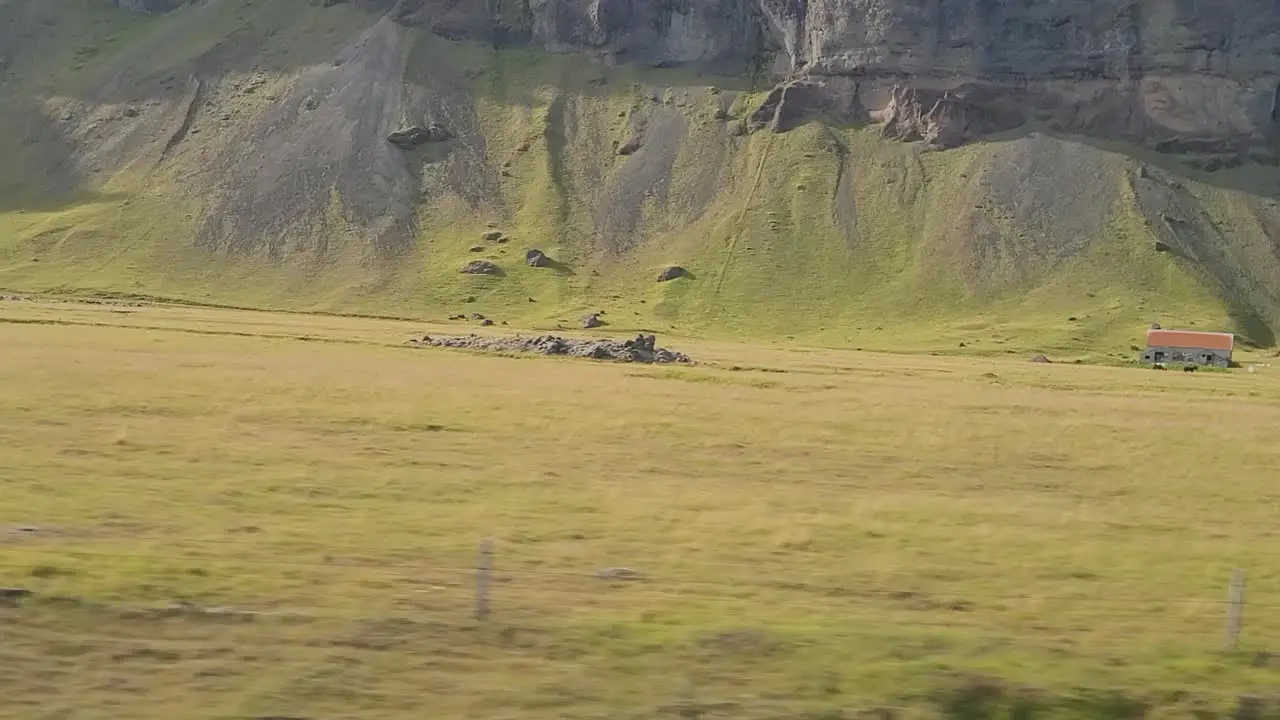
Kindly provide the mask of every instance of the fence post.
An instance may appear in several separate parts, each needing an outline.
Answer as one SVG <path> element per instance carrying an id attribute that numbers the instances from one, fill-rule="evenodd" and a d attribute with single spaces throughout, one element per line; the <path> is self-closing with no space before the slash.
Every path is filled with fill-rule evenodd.
<path id="1" fill-rule="evenodd" d="M 475 619 L 482 621 L 486 620 L 490 614 L 489 595 L 490 580 L 492 569 L 493 543 L 491 538 L 486 538 L 481 541 L 477 559 L 475 582 Z"/>
<path id="2" fill-rule="evenodd" d="M 1232 574 L 1228 592 L 1225 645 L 1227 650 L 1232 651 L 1238 649 L 1243 620 L 1243 610 L 1245 598 L 1245 578 L 1244 571 L 1240 569 L 1235 569 Z"/>

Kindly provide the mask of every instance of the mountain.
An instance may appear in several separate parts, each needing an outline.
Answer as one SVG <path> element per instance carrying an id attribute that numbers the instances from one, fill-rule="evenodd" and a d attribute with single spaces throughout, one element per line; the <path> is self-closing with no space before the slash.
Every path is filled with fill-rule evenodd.
<path id="1" fill-rule="evenodd" d="M 345 0 L 0 0 L 0 288 L 122 293 L 219 304 L 431 317 L 477 311 L 521 325 L 550 325 L 603 309 L 610 326 L 731 336 L 782 337 L 863 347 L 1127 355 L 1147 323 L 1234 330 L 1256 346 L 1273 346 L 1280 305 L 1280 8 L 1260 0 L 1124 0 L 1110 3 L 1058 0 Z M 458 272 L 472 260 L 488 261 L 488 274 Z M 541 268 L 524 262 L 534 247 L 551 259 Z M 682 278 L 657 282 L 670 265 L 685 268 Z"/>

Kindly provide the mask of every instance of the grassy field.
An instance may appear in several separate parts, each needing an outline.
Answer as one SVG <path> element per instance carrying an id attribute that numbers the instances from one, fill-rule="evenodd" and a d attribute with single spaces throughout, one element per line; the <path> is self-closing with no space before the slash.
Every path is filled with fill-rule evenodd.
<path id="1" fill-rule="evenodd" d="M 695 367 L 660 368 L 411 349 L 402 341 L 429 328 L 416 323 L 172 307 L 25 301 L 0 303 L 0 585 L 31 589 L 31 596 L 0 612 L 0 718 L 550 718 L 1219 717 L 1245 694 L 1274 692 L 1280 670 L 1280 546 L 1275 518 L 1280 369 L 1187 374 L 1111 367 L 757 347 L 666 339 L 702 363 Z M 1224 588 L 1235 567 L 1248 572 L 1248 604 L 1239 652 L 1223 652 Z M 475 552 L 483 537 L 494 538 L 493 614 L 486 623 L 472 619 Z"/>

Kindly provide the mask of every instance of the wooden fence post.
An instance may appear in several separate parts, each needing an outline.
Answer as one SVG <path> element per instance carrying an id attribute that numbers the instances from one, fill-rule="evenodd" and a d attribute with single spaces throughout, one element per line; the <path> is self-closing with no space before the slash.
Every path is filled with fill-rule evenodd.
<path id="1" fill-rule="evenodd" d="M 1243 620 L 1243 612 L 1245 597 L 1245 578 L 1244 571 L 1240 569 L 1235 569 L 1232 574 L 1228 592 L 1226 620 L 1226 628 L 1225 647 L 1229 652 L 1238 649 Z"/>
<path id="2" fill-rule="evenodd" d="M 486 620 L 490 613 L 489 592 L 492 569 L 493 543 L 491 538 L 485 538 L 480 544 L 477 560 L 475 582 L 475 619 L 482 621 Z"/>

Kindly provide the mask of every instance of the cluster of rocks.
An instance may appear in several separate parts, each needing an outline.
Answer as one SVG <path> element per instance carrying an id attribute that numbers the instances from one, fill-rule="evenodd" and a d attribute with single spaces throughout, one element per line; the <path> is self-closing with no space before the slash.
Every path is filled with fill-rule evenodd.
<path id="1" fill-rule="evenodd" d="M 634 339 L 623 341 L 604 339 L 581 340 L 549 335 L 530 337 L 515 336 L 511 337 L 453 336 L 425 336 L 409 341 L 410 345 L 422 347 L 441 347 L 502 352 L 520 352 L 586 358 L 634 363 L 691 364 L 692 360 L 685 354 L 656 346 L 656 336 L 641 334 Z"/>

